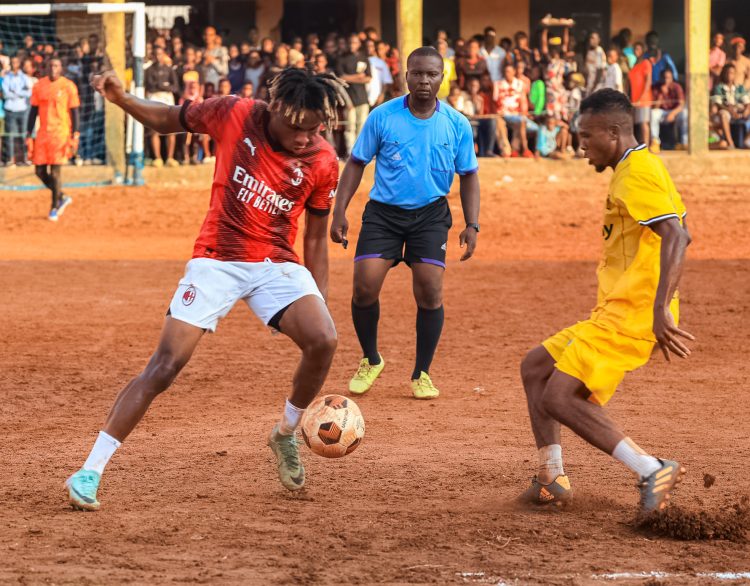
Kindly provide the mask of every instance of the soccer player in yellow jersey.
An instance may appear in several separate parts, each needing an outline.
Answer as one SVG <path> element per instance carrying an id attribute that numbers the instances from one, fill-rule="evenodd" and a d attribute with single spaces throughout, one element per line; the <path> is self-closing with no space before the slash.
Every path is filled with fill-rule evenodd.
<path id="1" fill-rule="evenodd" d="M 685 470 L 676 462 L 659 459 L 644 452 L 613 422 L 604 408 L 626 373 L 646 364 L 656 343 L 669 362 L 671 353 L 683 359 L 691 353 L 680 337 L 692 340 L 693 336 L 677 327 L 678 313 L 677 287 L 690 237 L 685 224 L 686 210 L 662 161 L 636 142 L 633 132 L 633 106 L 625 95 L 609 88 L 595 92 L 580 104 L 579 134 L 583 151 L 598 173 L 614 168 L 605 205 L 603 236 L 604 252 L 597 271 L 598 301 L 589 318 L 559 332 L 528 353 L 520 365 L 532 427 L 540 457 L 538 472 L 522 498 L 536 504 L 555 504 L 569 500 L 573 492 L 563 469 L 560 439 L 561 423 L 585 440 L 623 463 L 639 477 L 641 512 L 662 510 Z"/>

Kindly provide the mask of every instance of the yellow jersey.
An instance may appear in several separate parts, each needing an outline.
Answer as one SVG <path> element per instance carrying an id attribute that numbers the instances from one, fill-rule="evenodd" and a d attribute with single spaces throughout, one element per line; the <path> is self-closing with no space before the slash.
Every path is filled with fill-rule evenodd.
<path id="1" fill-rule="evenodd" d="M 450 92 L 452 82 L 457 80 L 457 76 L 454 59 L 446 57 L 443 61 L 444 65 L 443 74 L 443 81 L 442 81 L 437 94 L 437 99 L 443 100 L 447 98 Z"/>
<path id="2" fill-rule="evenodd" d="M 661 159 L 649 152 L 644 144 L 626 152 L 616 166 L 609 187 L 602 234 L 604 243 L 603 256 L 597 269 L 598 287 L 597 304 L 592 313 L 591 319 L 633 338 L 655 341 L 653 334 L 653 306 L 660 275 L 661 238 L 648 226 L 663 220 L 675 217 L 682 224 L 686 211 L 680 195 Z M 670 306 L 676 322 L 678 318 L 678 301 L 676 293 Z"/>

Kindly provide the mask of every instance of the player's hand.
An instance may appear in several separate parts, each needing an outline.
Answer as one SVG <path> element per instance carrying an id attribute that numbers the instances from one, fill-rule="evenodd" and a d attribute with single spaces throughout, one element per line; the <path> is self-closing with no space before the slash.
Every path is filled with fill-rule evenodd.
<path id="1" fill-rule="evenodd" d="M 93 77 L 91 83 L 92 87 L 106 99 L 111 102 L 117 104 L 125 95 L 125 90 L 121 82 L 113 71 L 106 71 Z"/>
<path id="2" fill-rule="evenodd" d="M 345 214 L 337 215 L 339 214 L 334 214 L 330 230 L 330 234 L 331 240 L 335 243 L 344 244 L 345 249 L 348 242 L 346 238 L 349 225 L 347 220 Z"/>
<path id="3" fill-rule="evenodd" d="M 29 137 L 28 136 L 25 140 L 25 144 L 27 152 L 27 158 L 30 160 L 34 159 L 33 158 L 35 142 L 33 138 Z"/>
<path id="4" fill-rule="evenodd" d="M 466 247 L 466 249 L 459 261 L 465 261 L 472 257 L 477 244 L 478 234 L 476 230 L 472 227 L 467 227 L 459 234 L 459 240 L 460 248 Z"/>
<path id="5" fill-rule="evenodd" d="M 653 332 L 666 360 L 671 363 L 671 353 L 683 358 L 687 358 L 691 353 L 689 349 L 678 336 L 691 340 L 696 339 L 693 335 L 686 331 L 680 329 L 676 326 L 672 315 L 668 308 L 664 310 L 655 310 L 654 315 Z"/>
<path id="6" fill-rule="evenodd" d="M 77 154 L 79 146 L 79 134 L 77 133 L 72 135 L 69 143 L 70 158 L 74 157 Z"/>

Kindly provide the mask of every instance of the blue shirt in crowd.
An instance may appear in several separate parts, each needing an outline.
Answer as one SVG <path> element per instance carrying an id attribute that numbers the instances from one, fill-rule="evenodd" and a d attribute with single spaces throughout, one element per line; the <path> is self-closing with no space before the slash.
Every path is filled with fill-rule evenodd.
<path id="1" fill-rule="evenodd" d="M 28 108 L 28 100 L 31 96 L 32 86 L 31 78 L 21 71 L 20 71 L 16 73 L 10 72 L 6 73 L 2 81 L 2 89 L 5 100 L 5 110 L 9 112 L 25 112 Z"/>
<path id="2" fill-rule="evenodd" d="M 652 84 L 655 85 L 662 82 L 661 75 L 665 69 L 670 69 L 673 75 L 674 81 L 678 81 L 678 72 L 675 63 L 669 54 L 663 51 L 660 59 L 653 64 L 652 69 Z"/>
<path id="3" fill-rule="evenodd" d="M 429 119 L 421 119 L 414 116 L 408 108 L 408 96 L 391 100 L 377 107 L 370 113 L 354 146 L 351 157 L 356 163 L 367 164 L 376 156 L 375 180 L 369 196 L 373 200 L 407 209 L 421 208 L 448 194 L 455 174 L 466 175 L 477 172 L 478 165 L 474 150 L 473 133 L 467 118 L 445 103 L 438 101 L 435 112 Z"/>

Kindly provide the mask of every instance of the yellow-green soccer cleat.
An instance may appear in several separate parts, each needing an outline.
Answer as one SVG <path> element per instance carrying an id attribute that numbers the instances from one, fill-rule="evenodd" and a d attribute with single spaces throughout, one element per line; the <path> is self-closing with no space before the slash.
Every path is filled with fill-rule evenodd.
<path id="1" fill-rule="evenodd" d="M 671 492 L 681 480 L 686 471 L 680 464 L 674 461 L 664 460 L 659 460 L 662 464 L 661 468 L 642 480 L 637 485 L 640 491 L 640 512 L 645 514 L 662 510 L 666 507 L 671 496 Z"/>
<path id="2" fill-rule="evenodd" d="M 268 439 L 268 445 L 273 451 L 277 461 L 279 479 L 284 487 L 291 491 L 296 491 L 303 488 L 305 480 L 305 473 L 304 468 L 299 457 L 299 451 L 297 441 L 295 435 L 284 435 L 279 432 L 279 424 L 274 426 Z"/>
<path id="3" fill-rule="evenodd" d="M 66 480 L 65 485 L 68 495 L 70 503 L 74 509 L 86 511 L 97 511 L 101 505 L 97 499 L 97 492 L 101 477 L 99 473 L 95 471 L 81 469 Z"/>
<path id="4" fill-rule="evenodd" d="M 537 476 L 533 477 L 530 487 L 520 495 L 520 500 L 527 503 L 538 505 L 553 505 L 558 506 L 563 504 L 571 499 L 573 494 L 569 479 L 566 475 L 558 475 L 550 484 L 544 484 L 539 481 Z"/>
<path id="5" fill-rule="evenodd" d="M 425 400 L 434 399 L 439 396 L 439 391 L 432 382 L 428 374 L 422 371 L 420 375 L 419 379 L 413 379 L 411 382 L 412 391 L 415 398 Z"/>
<path id="6" fill-rule="evenodd" d="M 376 365 L 370 365 L 368 357 L 361 360 L 357 371 L 349 383 L 349 391 L 356 395 L 361 395 L 367 392 L 371 387 L 384 368 L 385 364 L 383 357 L 379 353 L 380 363 Z"/>

